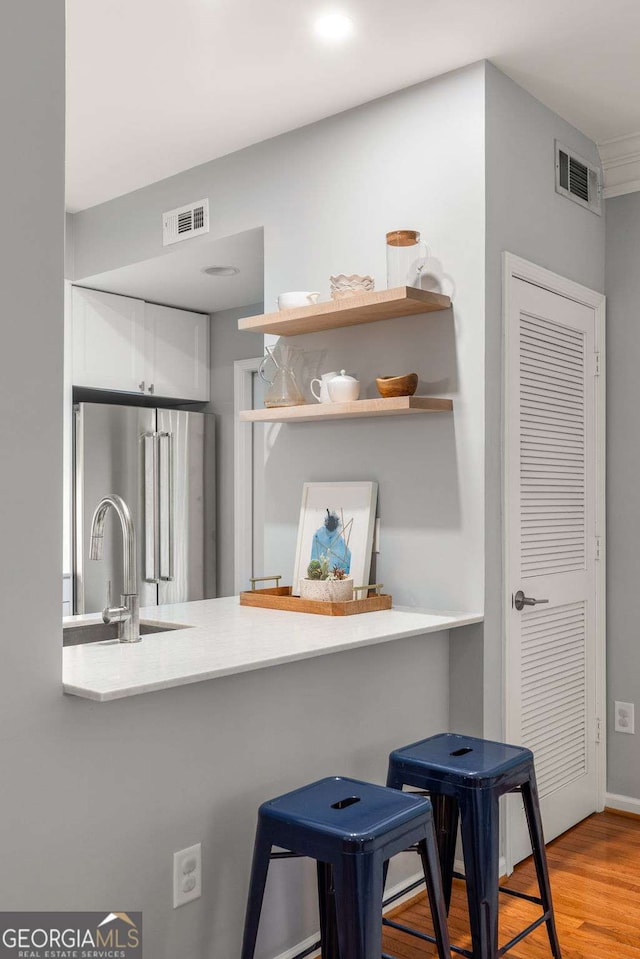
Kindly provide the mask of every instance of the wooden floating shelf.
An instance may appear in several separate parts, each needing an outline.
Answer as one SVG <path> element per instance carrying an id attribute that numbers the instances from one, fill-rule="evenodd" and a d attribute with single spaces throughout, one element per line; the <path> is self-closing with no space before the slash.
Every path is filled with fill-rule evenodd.
<path id="1" fill-rule="evenodd" d="M 288 407 L 270 408 L 242 411 L 238 414 L 242 422 L 306 422 L 353 418 L 427 413 L 450 412 L 453 408 L 453 402 L 449 399 L 420 396 L 366 399 L 344 403 L 319 403 Z"/>
<path id="2" fill-rule="evenodd" d="M 305 307 L 289 309 L 269 314 L 244 318 L 238 321 L 238 330 L 287 336 L 321 331 L 407 316 L 450 309 L 451 299 L 445 295 L 410 287 L 399 287 L 391 289 L 358 294 L 341 300 L 333 300 Z"/>

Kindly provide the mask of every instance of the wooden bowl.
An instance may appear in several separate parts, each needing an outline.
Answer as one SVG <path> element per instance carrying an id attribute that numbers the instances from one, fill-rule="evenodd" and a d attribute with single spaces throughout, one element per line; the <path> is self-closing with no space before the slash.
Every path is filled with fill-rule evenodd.
<path id="1" fill-rule="evenodd" d="M 378 391 L 382 397 L 387 397 L 412 396 L 416 391 L 418 384 L 418 375 L 415 373 L 411 373 L 400 376 L 389 376 L 376 378 L 376 383 Z"/>

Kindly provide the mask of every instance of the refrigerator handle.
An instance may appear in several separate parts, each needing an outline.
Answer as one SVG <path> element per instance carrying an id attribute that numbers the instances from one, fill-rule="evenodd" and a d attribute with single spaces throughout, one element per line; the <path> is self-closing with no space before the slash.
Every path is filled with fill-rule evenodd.
<path id="1" fill-rule="evenodd" d="M 159 513 L 159 531 L 160 581 L 173 581 L 174 577 L 174 500 L 173 477 L 173 433 L 163 432 L 158 434 L 159 464 L 159 494 L 160 498 Z"/>
<path id="2" fill-rule="evenodd" d="M 158 503 L 157 499 L 158 481 L 158 474 L 156 450 L 156 438 L 154 433 L 145 433 L 144 438 L 144 576 L 146 582 L 153 583 L 158 583 L 157 564 L 158 548 L 156 540 L 156 531 L 158 523 Z"/>

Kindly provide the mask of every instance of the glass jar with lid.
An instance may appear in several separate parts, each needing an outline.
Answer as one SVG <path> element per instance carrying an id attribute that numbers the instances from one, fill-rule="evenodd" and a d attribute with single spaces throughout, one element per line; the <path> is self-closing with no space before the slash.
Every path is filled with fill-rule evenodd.
<path id="1" fill-rule="evenodd" d="M 387 285 L 389 289 L 402 286 L 419 286 L 421 273 L 425 266 L 428 255 L 428 250 L 426 244 L 422 242 L 418 231 L 410 230 L 396 230 L 386 233 Z"/>

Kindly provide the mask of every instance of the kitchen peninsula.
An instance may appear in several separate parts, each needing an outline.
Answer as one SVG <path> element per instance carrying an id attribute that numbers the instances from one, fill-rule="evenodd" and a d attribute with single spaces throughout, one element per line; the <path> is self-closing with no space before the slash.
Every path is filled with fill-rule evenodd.
<path id="1" fill-rule="evenodd" d="M 112 640 L 66 647 L 63 651 L 63 688 L 66 693 L 98 701 L 118 699 L 175 686 L 184 685 L 330 654 L 448 630 L 482 621 L 481 615 L 397 607 L 388 610 L 347 617 L 329 617 L 239 606 L 238 597 L 151 607 L 141 610 L 141 621 L 167 624 L 167 631 L 144 636 L 140 643 L 131 645 Z M 100 622 L 100 614 L 66 617 L 65 626 Z"/>

